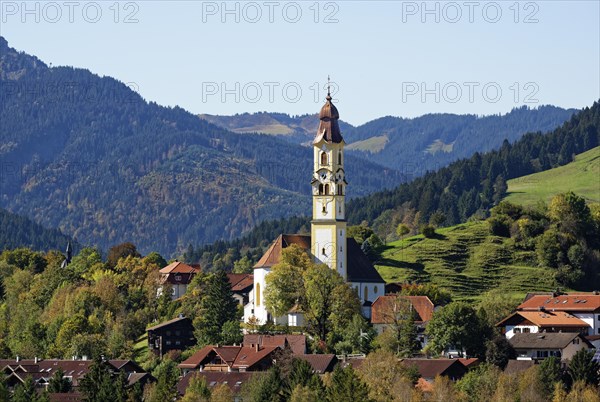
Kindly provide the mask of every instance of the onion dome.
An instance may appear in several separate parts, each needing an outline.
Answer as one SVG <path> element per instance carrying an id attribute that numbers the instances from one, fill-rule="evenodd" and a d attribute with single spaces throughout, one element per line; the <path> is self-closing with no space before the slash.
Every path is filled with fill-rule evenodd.
<path id="1" fill-rule="evenodd" d="M 321 109 L 319 116 L 320 122 L 314 142 L 315 144 L 323 140 L 330 143 L 339 143 L 343 141 L 338 122 L 339 117 L 339 113 L 336 107 L 332 103 L 332 99 L 329 92 L 326 98 L 326 102 Z"/>

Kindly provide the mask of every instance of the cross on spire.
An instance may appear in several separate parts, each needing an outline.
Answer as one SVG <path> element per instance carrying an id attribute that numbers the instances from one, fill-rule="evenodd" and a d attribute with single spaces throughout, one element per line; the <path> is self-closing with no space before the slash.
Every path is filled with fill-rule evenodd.
<path id="1" fill-rule="evenodd" d="M 330 95 L 330 78 L 329 74 L 327 78 L 328 82 L 327 89 L 327 94 L 329 98 Z"/>

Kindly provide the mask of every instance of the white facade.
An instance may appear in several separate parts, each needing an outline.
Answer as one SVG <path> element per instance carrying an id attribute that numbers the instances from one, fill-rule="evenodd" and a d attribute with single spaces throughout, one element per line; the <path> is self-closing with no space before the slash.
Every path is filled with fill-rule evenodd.
<path id="1" fill-rule="evenodd" d="M 505 337 L 508 339 L 512 338 L 515 334 L 516 333 L 537 333 L 539 329 L 537 326 L 533 325 L 518 325 L 514 326 L 510 325 L 506 325 L 506 330 Z"/>
<path id="2" fill-rule="evenodd" d="M 600 314 L 596 314 L 589 312 L 573 312 L 572 315 L 575 316 L 590 325 L 587 335 L 600 335 Z"/>

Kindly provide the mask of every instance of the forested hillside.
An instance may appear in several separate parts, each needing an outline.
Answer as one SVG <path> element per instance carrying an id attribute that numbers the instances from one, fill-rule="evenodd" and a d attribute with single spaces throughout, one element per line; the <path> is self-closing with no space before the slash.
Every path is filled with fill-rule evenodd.
<path id="1" fill-rule="evenodd" d="M 393 231 L 398 222 L 409 220 L 424 223 L 433 220 L 435 224 L 448 226 L 465 221 L 475 214 L 483 216 L 505 196 L 507 188 L 506 180 L 564 165 L 572 161 L 575 155 L 598 146 L 600 131 L 600 104 L 596 101 L 591 108 L 587 108 L 575 115 L 566 123 L 549 134 L 537 133 L 526 134 L 519 140 L 511 144 L 506 140 L 499 150 L 473 156 L 453 163 L 447 167 L 428 174 L 409 183 L 403 184 L 393 190 L 387 190 L 365 197 L 351 201 L 348 206 L 348 220 L 353 223 L 367 221 L 379 228 L 380 233 L 385 234 Z"/>
<path id="2" fill-rule="evenodd" d="M 109 246 L 131 240 L 144 252 L 156 250 L 170 256 L 190 243 L 199 244 L 237 237 L 264 220 L 309 213 L 312 154 L 310 149 L 265 135 L 239 135 L 215 126 L 180 108 L 168 108 L 146 101 L 124 84 L 110 77 L 99 77 L 86 70 L 67 67 L 49 67 L 38 59 L 10 48 L 4 39 L 0 37 L 0 160 L 4 169 L 0 191 L 0 206 L 30 218 L 46 227 L 58 228 L 86 245 L 96 245 L 106 250 Z M 348 175 L 353 180 L 348 196 L 357 196 L 399 184 L 402 178 L 398 172 L 357 158 L 347 157 Z"/>
<path id="3" fill-rule="evenodd" d="M 56 229 L 47 229 L 25 217 L 13 214 L 0 207 L 0 251 L 22 247 L 27 247 L 33 250 L 44 251 L 65 249 L 67 244 L 71 239 Z"/>
<path id="4" fill-rule="evenodd" d="M 513 142 L 528 132 L 546 132 L 552 130 L 569 119 L 577 111 L 573 109 L 567 110 L 552 106 L 543 106 L 533 109 L 523 106 L 503 115 L 478 116 L 474 115 L 430 114 L 411 119 L 388 116 L 377 119 L 356 127 L 340 121 L 340 127 L 347 143 L 348 154 L 359 156 L 400 171 L 413 178 L 445 166 L 456 160 L 469 157 L 478 152 L 486 152 L 500 147 L 504 139 Z M 275 135 L 294 143 L 307 143 L 313 138 L 319 122 L 312 115 L 292 116 L 286 114 L 261 112 L 252 114 L 247 113 L 230 116 L 200 115 L 203 119 L 235 132 L 244 133 L 256 132 Z"/>

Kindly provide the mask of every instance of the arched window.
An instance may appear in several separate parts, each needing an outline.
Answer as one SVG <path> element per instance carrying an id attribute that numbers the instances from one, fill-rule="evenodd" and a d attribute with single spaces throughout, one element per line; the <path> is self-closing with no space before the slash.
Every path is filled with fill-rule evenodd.
<path id="1" fill-rule="evenodd" d="M 324 193 L 325 195 L 329 195 L 329 184 L 325 184 L 324 189 Z"/>
<path id="2" fill-rule="evenodd" d="M 368 286 L 365 286 L 364 289 L 364 300 L 367 301 L 368 301 Z"/>
<path id="3" fill-rule="evenodd" d="M 258 306 L 260 305 L 261 299 L 261 288 L 260 283 L 258 283 L 256 284 L 255 297 L 255 305 Z"/>
<path id="4" fill-rule="evenodd" d="M 328 163 L 328 159 L 327 154 L 326 152 L 322 152 L 321 155 L 321 165 L 327 165 Z"/>
<path id="5" fill-rule="evenodd" d="M 338 153 L 338 164 L 341 165 L 342 165 L 342 153 L 340 150 Z"/>
<path id="6" fill-rule="evenodd" d="M 319 195 L 323 195 L 324 193 L 324 188 L 323 184 L 319 184 Z"/>

